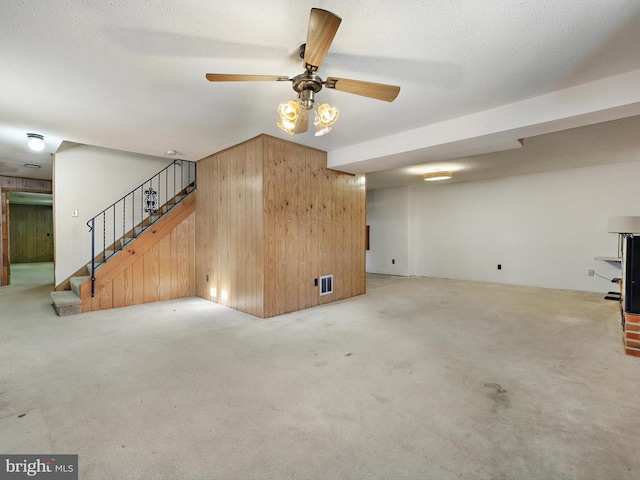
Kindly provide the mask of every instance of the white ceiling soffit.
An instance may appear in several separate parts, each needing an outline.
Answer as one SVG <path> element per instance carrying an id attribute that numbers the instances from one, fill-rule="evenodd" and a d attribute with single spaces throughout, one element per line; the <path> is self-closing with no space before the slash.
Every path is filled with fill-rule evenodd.
<path id="1" fill-rule="evenodd" d="M 10 93 L 0 96 L 0 175 L 51 178 L 51 154 L 63 140 L 149 155 L 165 157 L 167 150 L 176 150 L 181 158 L 197 160 L 264 132 L 329 152 L 330 167 L 353 172 L 371 172 L 500 151 L 517 146 L 520 139 L 640 114 L 638 86 L 640 79 L 640 3 L 636 0 L 503 0 L 496 2 L 471 0 L 389 1 L 297 1 L 265 0 L 226 1 L 172 0 L 118 2 L 61 0 L 54 2 L 4 2 L 0 19 L 0 91 Z M 343 19 L 319 74 L 323 78 L 333 76 L 402 86 L 393 104 L 323 88 L 316 99 L 336 105 L 341 114 L 331 133 L 316 138 L 311 131 L 291 137 L 277 128 L 277 105 L 296 96 L 288 82 L 251 82 L 209 83 L 205 73 L 281 75 L 291 77 L 304 71 L 296 49 L 305 41 L 311 7 L 328 9 Z M 37 155 L 26 149 L 26 134 L 30 132 L 45 135 L 45 150 Z M 24 172 L 24 163 L 41 163 L 39 171 Z"/>

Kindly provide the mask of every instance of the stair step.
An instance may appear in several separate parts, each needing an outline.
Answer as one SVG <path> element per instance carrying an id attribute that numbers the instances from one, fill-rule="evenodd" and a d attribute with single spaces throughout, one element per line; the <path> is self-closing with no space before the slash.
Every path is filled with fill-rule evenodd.
<path id="1" fill-rule="evenodd" d="M 96 261 L 95 268 L 96 273 L 104 264 L 104 262 L 99 263 L 97 262 Z M 92 264 L 88 262 L 87 267 L 87 271 L 89 274 L 90 276 L 91 272 Z"/>
<path id="2" fill-rule="evenodd" d="M 135 238 L 129 237 L 122 237 L 124 238 L 120 239 L 120 242 L 123 247 L 133 240 Z"/>
<path id="3" fill-rule="evenodd" d="M 80 296 L 80 285 L 87 279 L 91 277 L 87 276 L 78 276 L 70 279 L 71 288 L 74 293 L 78 296 Z"/>
<path id="4" fill-rule="evenodd" d="M 51 295 L 54 307 L 58 316 L 65 316 L 82 313 L 82 302 L 79 296 L 71 291 L 53 291 Z"/>

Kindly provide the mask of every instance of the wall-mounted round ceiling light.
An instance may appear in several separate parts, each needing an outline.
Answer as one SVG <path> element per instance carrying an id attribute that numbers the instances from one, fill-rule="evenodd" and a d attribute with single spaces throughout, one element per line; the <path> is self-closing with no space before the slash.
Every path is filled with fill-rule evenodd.
<path id="1" fill-rule="evenodd" d="M 452 172 L 448 171 L 437 171 L 433 172 L 427 173 L 423 175 L 423 180 L 428 181 L 435 181 L 446 180 L 452 178 Z"/>
<path id="2" fill-rule="evenodd" d="M 37 151 L 41 151 L 45 148 L 44 139 L 42 135 L 31 133 L 27 133 L 28 141 L 28 145 L 32 150 Z"/>

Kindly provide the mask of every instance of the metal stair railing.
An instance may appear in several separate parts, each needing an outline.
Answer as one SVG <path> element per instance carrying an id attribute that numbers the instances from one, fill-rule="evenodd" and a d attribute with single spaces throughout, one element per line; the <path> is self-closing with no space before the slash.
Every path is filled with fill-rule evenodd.
<path id="1" fill-rule="evenodd" d="M 91 234 L 91 264 L 90 268 L 91 288 L 91 296 L 95 297 L 95 275 L 96 269 L 106 262 L 119 251 L 177 205 L 190 193 L 196 188 L 196 166 L 195 162 L 184 160 L 174 160 L 171 164 L 89 220 L 87 225 Z M 100 239 L 102 243 L 101 254 L 96 255 L 96 248 L 100 248 Z"/>

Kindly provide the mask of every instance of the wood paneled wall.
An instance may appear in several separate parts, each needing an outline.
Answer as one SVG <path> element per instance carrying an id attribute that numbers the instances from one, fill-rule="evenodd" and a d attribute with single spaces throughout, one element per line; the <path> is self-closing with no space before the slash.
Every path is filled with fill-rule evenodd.
<path id="1" fill-rule="evenodd" d="M 196 231 L 196 289 L 197 295 L 261 317 L 269 317 L 365 293 L 365 178 L 331 170 L 326 168 L 326 152 L 306 147 L 265 135 L 261 135 L 242 144 L 198 161 L 198 191 Z M 334 274 L 334 294 L 320 296 L 315 280 L 321 276 Z"/>
<path id="2" fill-rule="evenodd" d="M 262 177 L 263 173 L 263 141 L 261 136 L 234 147 L 210 156 L 197 163 L 196 244 L 196 295 L 260 317 L 264 317 L 264 258 Z"/>
<path id="3" fill-rule="evenodd" d="M 95 296 L 91 298 L 91 282 L 89 278 L 81 286 L 82 312 L 154 302 L 191 296 L 195 295 L 195 193 L 191 196 L 167 214 L 167 218 L 160 219 L 157 225 L 144 232 L 141 236 L 96 271 Z"/>
<path id="4" fill-rule="evenodd" d="M 53 262 L 53 231 L 52 206 L 9 204 L 11 222 L 10 235 L 10 255 L 11 263 Z"/>

